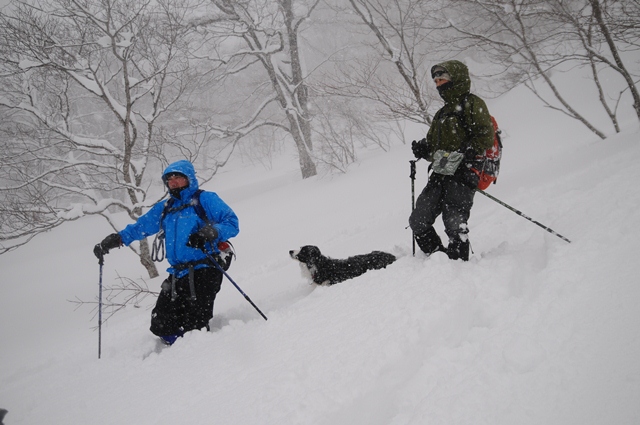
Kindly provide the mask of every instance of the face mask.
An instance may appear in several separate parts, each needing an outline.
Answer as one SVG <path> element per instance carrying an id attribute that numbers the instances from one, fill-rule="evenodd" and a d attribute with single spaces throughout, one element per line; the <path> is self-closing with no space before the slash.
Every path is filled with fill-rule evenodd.
<path id="1" fill-rule="evenodd" d="M 444 92 L 448 90 L 453 87 L 453 82 L 450 81 L 446 83 L 436 87 L 440 95 L 442 96 Z"/>
<path id="2" fill-rule="evenodd" d="M 178 199 L 181 199 L 181 191 L 186 188 L 177 188 L 173 189 L 169 189 L 169 191 L 170 195 Z"/>

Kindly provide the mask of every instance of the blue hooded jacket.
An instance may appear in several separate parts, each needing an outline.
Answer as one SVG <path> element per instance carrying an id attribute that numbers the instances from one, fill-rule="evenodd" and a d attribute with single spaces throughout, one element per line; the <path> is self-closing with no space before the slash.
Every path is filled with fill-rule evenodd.
<path id="1" fill-rule="evenodd" d="M 171 266 L 167 271 L 179 277 L 186 275 L 189 270 L 177 270 L 174 266 L 203 260 L 208 257 L 199 249 L 188 247 L 187 243 L 190 235 L 197 231 L 207 223 L 198 216 L 195 208 L 191 207 L 175 210 L 174 209 L 191 203 L 195 193 L 199 188 L 194 167 L 188 160 L 181 160 L 171 164 L 164 170 L 162 178 L 166 185 L 166 175 L 175 172 L 185 174 L 190 184 L 180 192 L 179 198 L 170 194 L 173 199 L 172 212 L 168 212 L 160 223 L 167 200 L 160 202 L 154 206 L 134 223 L 127 226 L 119 233 L 124 244 L 128 246 L 135 241 L 157 233 L 162 229 L 165 233 L 166 257 Z M 218 238 L 211 246 L 209 252 L 218 253 L 217 242 L 225 241 L 239 234 L 238 218 L 231 208 L 214 192 L 203 191 L 200 196 L 200 203 L 205 210 L 208 218 L 213 226 L 218 232 Z M 208 267 L 204 264 L 199 264 L 195 268 Z"/>

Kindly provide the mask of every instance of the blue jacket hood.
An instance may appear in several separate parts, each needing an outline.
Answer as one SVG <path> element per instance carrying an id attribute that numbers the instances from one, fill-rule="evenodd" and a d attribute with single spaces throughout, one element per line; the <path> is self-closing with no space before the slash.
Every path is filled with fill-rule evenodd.
<path id="1" fill-rule="evenodd" d="M 180 173 L 185 175 L 189 182 L 189 186 L 180 192 L 180 200 L 189 200 L 194 193 L 200 188 L 196 176 L 196 172 L 192 163 L 187 160 L 179 160 L 168 165 L 162 175 L 162 179 L 166 187 L 166 175 L 170 173 Z"/>

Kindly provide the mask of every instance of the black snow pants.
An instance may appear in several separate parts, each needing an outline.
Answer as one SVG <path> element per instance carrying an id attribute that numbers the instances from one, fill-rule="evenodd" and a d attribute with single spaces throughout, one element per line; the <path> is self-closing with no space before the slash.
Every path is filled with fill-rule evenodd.
<path id="1" fill-rule="evenodd" d="M 186 332 L 196 329 L 208 328 L 209 322 L 213 316 L 213 306 L 216 296 L 220 289 L 223 275 L 216 267 L 206 267 L 193 270 L 192 281 L 188 275 L 181 278 L 174 278 L 170 275 L 164 282 L 156 304 L 151 316 L 151 332 L 158 336 L 181 335 Z"/>
<path id="2" fill-rule="evenodd" d="M 469 185 L 463 183 L 455 176 L 445 176 L 432 173 L 426 186 L 417 199 L 415 208 L 409 219 L 410 226 L 414 233 L 416 241 L 421 250 L 427 254 L 439 251 L 445 251 L 453 259 L 461 258 L 467 260 L 469 256 L 469 247 L 467 222 L 469 218 L 475 192 Z M 441 213 L 445 231 L 449 239 L 449 246 L 445 249 L 433 226 L 436 219 Z"/>

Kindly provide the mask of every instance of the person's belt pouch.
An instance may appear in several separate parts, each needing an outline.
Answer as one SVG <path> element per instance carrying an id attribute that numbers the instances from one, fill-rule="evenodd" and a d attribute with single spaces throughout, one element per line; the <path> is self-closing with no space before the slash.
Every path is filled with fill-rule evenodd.
<path id="1" fill-rule="evenodd" d="M 464 154 L 457 152 L 450 152 L 442 150 L 437 150 L 434 154 L 433 158 L 432 167 L 433 171 L 436 173 L 449 176 L 454 175 L 457 169 L 464 158 Z"/>

